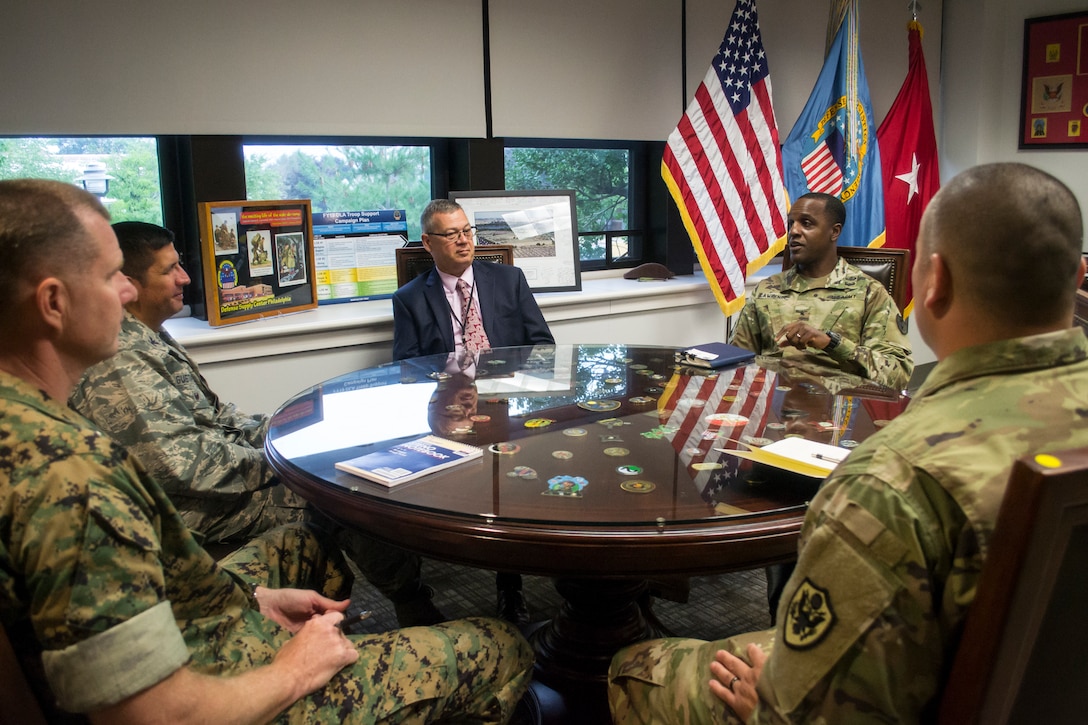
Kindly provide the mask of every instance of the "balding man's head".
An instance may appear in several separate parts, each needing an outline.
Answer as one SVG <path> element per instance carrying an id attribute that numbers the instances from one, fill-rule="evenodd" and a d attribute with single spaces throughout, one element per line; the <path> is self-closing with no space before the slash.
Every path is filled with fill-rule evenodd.
<path id="1" fill-rule="evenodd" d="M 999 163 L 977 166 L 956 176 L 933 198 L 924 215 L 917 248 L 918 262 L 925 269 L 930 254 L 939 253 L 951 273 L 956 296 L 976 309 L 979 316 L 1001 321 L 1011 328 L 1029 328 L 1049 325 L 1070 318 L 1080 268 L 1083 226 L 1080 208 L 1072 192 L 1052 175 L 1019 163 Z"/>

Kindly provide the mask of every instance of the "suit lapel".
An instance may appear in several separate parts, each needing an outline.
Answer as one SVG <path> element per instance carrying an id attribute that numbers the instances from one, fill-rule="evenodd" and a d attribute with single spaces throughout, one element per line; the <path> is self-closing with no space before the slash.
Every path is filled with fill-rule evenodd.
<path id="1" fill-rule="evenodd" d="M 432 269 L 426 281 L 425 296 L 442 338 L 443 343 L 447 352 L 454 352 L 455 346 L 451 313 L 442 283 L 437 268 Z"/>

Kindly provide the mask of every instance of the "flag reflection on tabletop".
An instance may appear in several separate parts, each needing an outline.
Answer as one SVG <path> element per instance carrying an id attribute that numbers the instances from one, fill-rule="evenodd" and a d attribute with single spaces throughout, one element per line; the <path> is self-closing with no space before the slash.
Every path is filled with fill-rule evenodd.
<path id="1" fill-rule="evenodd" d="M 776 255 L 785 245 L 785 196 L 778 132 L 773 109 L 769 67 L 760 34 L 755 0 L 738 0 L 720 48 L 676 129 L 669 135 L 662 162 L 662 176 L 677 206 L 706 277 L 724 314 L 732 315 L 744 305 L 744 279 Z"/>
<path id="2" fill-rule="evenodd" d="M 753 365 L 748 365 L 714 375 L 698 374 L 684 368 L 673 374 L 658 403 L 660 431 L 669 441 L 705 500 L 712 501 L 714 492 L 734 477 L 741 459 L 723 454 L 714 448 L 736 448 L 745 441 L 763 437 L 770 414 L 770 402 L 775 386 L 775 374 Z"/>

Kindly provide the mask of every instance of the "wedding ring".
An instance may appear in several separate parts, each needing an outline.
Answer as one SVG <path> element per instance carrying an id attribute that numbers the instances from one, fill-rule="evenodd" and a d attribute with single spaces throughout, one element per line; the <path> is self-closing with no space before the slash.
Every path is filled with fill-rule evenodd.
<path id="1" fill-rule="evenodd" d="M 734 684 L 742 679 L 738 676 L 734 676 L 728 685 L 728 689 L 732 692 L 734 692 Z"/>

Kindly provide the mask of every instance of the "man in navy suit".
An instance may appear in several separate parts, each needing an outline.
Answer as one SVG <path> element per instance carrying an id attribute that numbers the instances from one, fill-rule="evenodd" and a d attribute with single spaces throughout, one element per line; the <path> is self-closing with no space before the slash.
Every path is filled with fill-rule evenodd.
<path id="1" fill-rule="evenodd" d="M 435 268 L 398 289 L 393 296 L 394 322 L 394 359 L 399 360 L 418 356 L 462 351 L 463 339 L 460 299 L 456 286 L 457 279 L 463 279 L 472 290 L 472 304 L 477 306 L 491 348 L 537 344 L 554 344 L 554 339 L 531 292 L 523 273 L 518 267 L 484 262 L 474 263 L 475 232 L 460 204 L 443 198 L 429 202 L 422 215 L 422 243 L 435 261 Z"/>
<path id="2" fill-rule="evenodd" d="M 422 242 L 435 261 L 435 268 L 404 285 L 393 294 L 394 328 L 393 356 L 395 360 L 445 353 L 474 353 L 482 349 L 537 344 L 554 344 L 554 339 L 533 296 L 523 273 L 519 267 L 485 262 L 475 263 L 475 230 L 461 206 L 451 200 L 435 199 L 427 205 L 421 216 Z M 499 616 L 517 624 L 527 624 L 528 613 L 521 590 L 520 575 L 501 572 L 496 576 Z M 472 329 L 481 322 L 486 339 Z"/>

